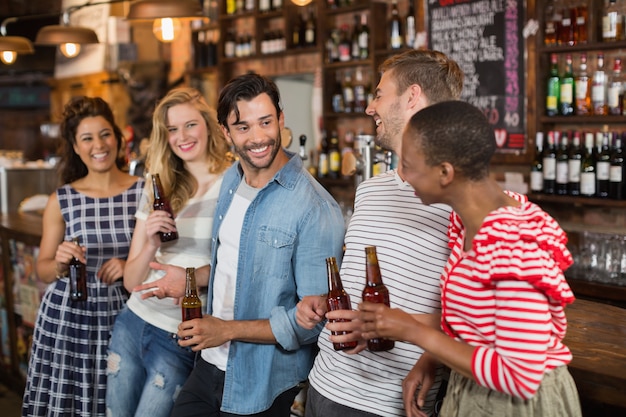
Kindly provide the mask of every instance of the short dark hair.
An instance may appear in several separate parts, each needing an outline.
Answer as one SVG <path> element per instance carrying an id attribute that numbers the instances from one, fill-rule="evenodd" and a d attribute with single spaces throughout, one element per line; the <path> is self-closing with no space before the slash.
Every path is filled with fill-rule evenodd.
<path id="1" fill-rule="evenodd" d="M 431 105 L 419 111 L 413 115 L 406 129 L 406 134 L 418 143 L 425 156 L 426 163 L 432 166 L 445 162 L 452 164 L 457 172 L 471 180 L 480 180 L 489 175 L 489 164 L 496 148 L 496 144 L 494 131 L 482 111 L 467 102 L 459 101 L 446 101 Z"/>
<path id="2" fill-rule="evenodd" d="M 240 115 L 237 104 L 238 101 L 243 100 L 248 101 L 253 99 L 263 93 L 267 94 L 275 105 L 277 118 L 281 112 L 280 99 L 280 93 L 275 83 L 268 78 L 255 73 L 248 73 L 231 79 L 221 91 L 219 96 L 217 110 L 217 117 L 219 124 L 227 128 L 227 119 L 232 110 L 235 112 L 236 120 L 238 123 Z"/>

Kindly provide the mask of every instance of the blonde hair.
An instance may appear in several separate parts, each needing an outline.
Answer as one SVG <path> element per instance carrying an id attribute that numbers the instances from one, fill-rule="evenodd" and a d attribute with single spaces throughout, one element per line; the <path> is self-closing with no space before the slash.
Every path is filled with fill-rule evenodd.
<path id="1" fill-rule="evenodd" d="M 148 172 L 159 174 L 165 195 L 169 197 L 172 208 L 175 213 L 179 211 L 196 192 L 198 184 L 193 175 L 185 169 L 183 161 L 172 150 L 169 144 L 169 136 L 167 114 L 169 109 L 174 106 L 189 103 L 201 114 L 206 123 L 208 138 L 206 157 L 207 173 L 216 174 L 224 172 L 232 162 L 232 157 L 229 146 L 217 122 L 216 113 L 206 102 L 199 91 L 193 88 L 182 87 L 171 90 L 158 104 L 153 115 L 153 125 L 148 152 L 146 158 L 146 165 Z"/>

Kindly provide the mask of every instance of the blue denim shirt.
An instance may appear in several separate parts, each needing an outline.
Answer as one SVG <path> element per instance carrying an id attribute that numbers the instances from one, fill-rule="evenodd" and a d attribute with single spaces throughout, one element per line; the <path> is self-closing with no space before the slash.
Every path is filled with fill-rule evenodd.
<path id="1" fill-rule="evenodd" d="M 277 396 L 306 379 L 313 363 L 315 342 L 322 328 L 321 324 L 310 331 L 297 326 L 295 316 L 297 303 L 303 296 L 325 294 L 328 290 L 325 258 L 332 256 L 341 259 L 344 234 L 344 222 L 340 208 L 335 200 L 303 167 L 301 159 L 296 155 L 288 152 L 290 160 L 257 195 L 246 212 L 241 232 L 234 305 L 234 320 L 269 319 L 271 328 L 276 339 L 277 344 L 262 344 L 233 341 L 230 346 L 222 402 L 222 411 L 237 414 L 251 414 L 267 410 Z M 208 314 L 212 313 L 213 284 L 219 243 L 217 238 L 219 229 L 242 178 L 241 168 L 238 161 L 226 172 L 218 199 L 213 228 L 213 259 L 208 298 Z"/>

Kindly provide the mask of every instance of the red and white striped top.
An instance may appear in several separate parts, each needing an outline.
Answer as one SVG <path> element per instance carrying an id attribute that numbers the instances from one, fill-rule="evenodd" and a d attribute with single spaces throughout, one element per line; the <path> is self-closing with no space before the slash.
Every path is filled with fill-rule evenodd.
<path id="1" fill-rule="evenodd" d="M 547 371 L 570 362 L 572 358 L 570 350 L 562 343 L 567 325 L 564 306 L 574 301 L 574 296 L 562 272 L 573 263 L 572 258 L 566 247 L 567 237 L 556 221 L 535 204 L 528 202 L 526 196 L 508 193 L 522 203 L 520 207 L 503 207 L 489 214 L 474 238 L 471 251 L 463 252 L 465 230 L 458 215 L 452 211 L 448 234 L 450 239 L 451 255 L 443 273 L 441 282 L 442 330 L 452 337 L 476 347 L 471 368 L 475 379 L 482 386 L 525 399 L 533 397 Z"/>

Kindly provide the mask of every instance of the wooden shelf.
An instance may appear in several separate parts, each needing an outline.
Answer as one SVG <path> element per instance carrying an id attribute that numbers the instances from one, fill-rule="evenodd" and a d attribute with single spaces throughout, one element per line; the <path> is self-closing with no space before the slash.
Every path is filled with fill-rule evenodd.
<path id="1" fill-rule="evenodd" d="M 567 281 L 575 295 L 577 296 L 595 299 L 601 301 L 605 300 L 613 302 L 626 308 L 626 286 L 620 286 L 607 284 L 599 282 L 585 280 L 580 278 L 572 277 L 568 277 Z"/>
<path id="2" fill-rule="evenodd" d="M 611 207 L 626 208 L 626 200 L 615 200 L 598 198 L 588 197 L 578 197 L 562 195 L 551 195 L 545 194 L 529 193 L 528 196 L 529 200 L 538 203 L 553 203 L 567 205 L 593 207 Z"/>

